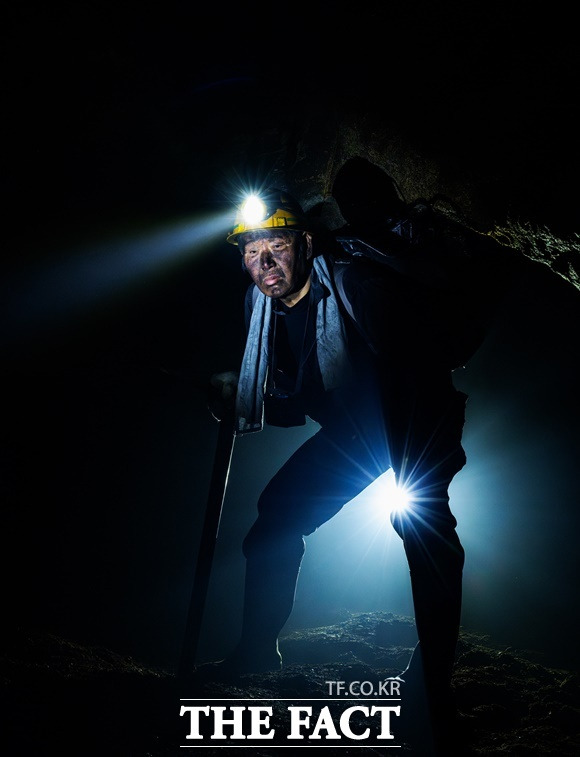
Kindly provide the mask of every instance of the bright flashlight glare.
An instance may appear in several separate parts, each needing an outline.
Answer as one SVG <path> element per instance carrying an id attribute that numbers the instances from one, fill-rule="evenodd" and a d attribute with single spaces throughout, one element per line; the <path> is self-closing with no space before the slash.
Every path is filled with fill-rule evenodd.
<path id="1" fill-rule="evenodd" d="M 374 483 L 369 486 L 365 492 L 365 497 L 368 497 L 372 503 L 373 510 L 380 517 L 387 517 L 394 513 L 401 513 L 411 506 L 412 498 L 410 490 L 404 486 L 398 486 L 393 471 L 389 470 L 378 478 Z"/>
<path id="2" fill-rule="evenodd" d="M 388 498 L 387 505 L 390 511 L 397 513 L 401 513 L 409 507 L 411 502 L 411 497 L 409 491 L 403 486 L 394 485 Z"/>
<path id="3" fill-rule="evenodd" d="M 242 214 L 245 221 L 249 224 L 256 223 L 264 219 L 266 212 L 266 207 L 263 201 L 256 195 L 250 195 L 243 204 L 242 209 Z"/>

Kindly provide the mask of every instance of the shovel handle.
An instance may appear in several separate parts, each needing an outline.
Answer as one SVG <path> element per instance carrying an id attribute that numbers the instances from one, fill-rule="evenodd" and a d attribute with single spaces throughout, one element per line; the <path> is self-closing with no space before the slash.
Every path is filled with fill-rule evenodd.
<path id="1" fill-rule="evenodd" d="M 234 443 L 234 414 L 232 409 L 219 422 L 218 435 L 206 508 L 186 625 L 185 635 L 178 673 L 181 677 L 192 672 L 195 662 L 217 538 L 228 479 Z"/>

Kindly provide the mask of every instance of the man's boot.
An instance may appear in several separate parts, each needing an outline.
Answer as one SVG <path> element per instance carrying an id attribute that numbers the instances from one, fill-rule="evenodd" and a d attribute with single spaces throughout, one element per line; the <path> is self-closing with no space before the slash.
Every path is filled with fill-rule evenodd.
<path id="1" fill-rule="evenodd" d="M 224 677 L 281 670 L 282 659 L 278 646 L 278 637 L 290 614 L 293 606 L 299 569 L 304 552 L 304 540 L 293 539 L 279 540 L 277 549 L 253 549 L 245 544 L 246 566 L 243 618 L 240 639 L 231 653 L 223 661 L 211 664 L 216 677 Z"/>

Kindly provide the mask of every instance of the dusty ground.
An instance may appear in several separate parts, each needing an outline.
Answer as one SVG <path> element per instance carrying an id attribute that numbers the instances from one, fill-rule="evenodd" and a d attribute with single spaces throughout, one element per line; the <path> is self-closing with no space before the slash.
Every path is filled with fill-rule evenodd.
<path id="1" fill-rule="evenodd" d="M 130 658 L 124 658 L 107 649 L 90 647 L 62 638 L 18 629 L 6 633 L 1 657 L 3 726 L 0 747 L 7 757 L 55 754 L 83 756 L 166 757 L 191 753 L 192 743 L 185 738 L 189 730 L 187 719 L 179 716 L 182 698 L 248 699 L 272 705 L 274 724 L 292 701 L 329 699 L 328 681 L 361 681 L 378 682 L 398 673 L 408 660 L 415 636 L 411 620 L 386 613 L 356 614 L 339 624 L 287 634 L 281 643 L 285 661 L 284 672 L 242 677 L 230 683 L 179 680 L 171 671 L 149 669 Z M 494 647 L 489 639 L 462 632 L 454 680 L 463 742 L 454 755 L 542 755 L 575 756 L 580 755 L 580 687 L 577 673 L 548 667 L 534 661 L 532 653 Z M 394 739 L 395 747 L 367 747 L 366 754 L 428 754 L 420 748 L 412 748 L 406 740 Z M 202 755 L 239 756 L 239 749 L 203 741 Z M 326 755 L 361 755 L 361 747 L 341 744 L 341 748 L 325 743 Z M 285 754 L 269 743 L 246 749 L 256 757 Z M 325 702 L 309 702 L 319 711 Z M 352 719 L 353 730 L 365 727 Z"/>

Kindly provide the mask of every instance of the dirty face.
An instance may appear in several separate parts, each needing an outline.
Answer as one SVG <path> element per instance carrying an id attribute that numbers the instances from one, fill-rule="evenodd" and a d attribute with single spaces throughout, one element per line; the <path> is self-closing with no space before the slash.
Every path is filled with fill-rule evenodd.
<path id="1" fill-rule="evenodd" d="M 299 300 L 308 290 L 311 252 L 312 252 L 310 234 L 271 230 L 258 236 L 248 234 L 240 243 L 244 265 L 253 281 L 266 296 L 281 300 L 290 305 Z"/>

